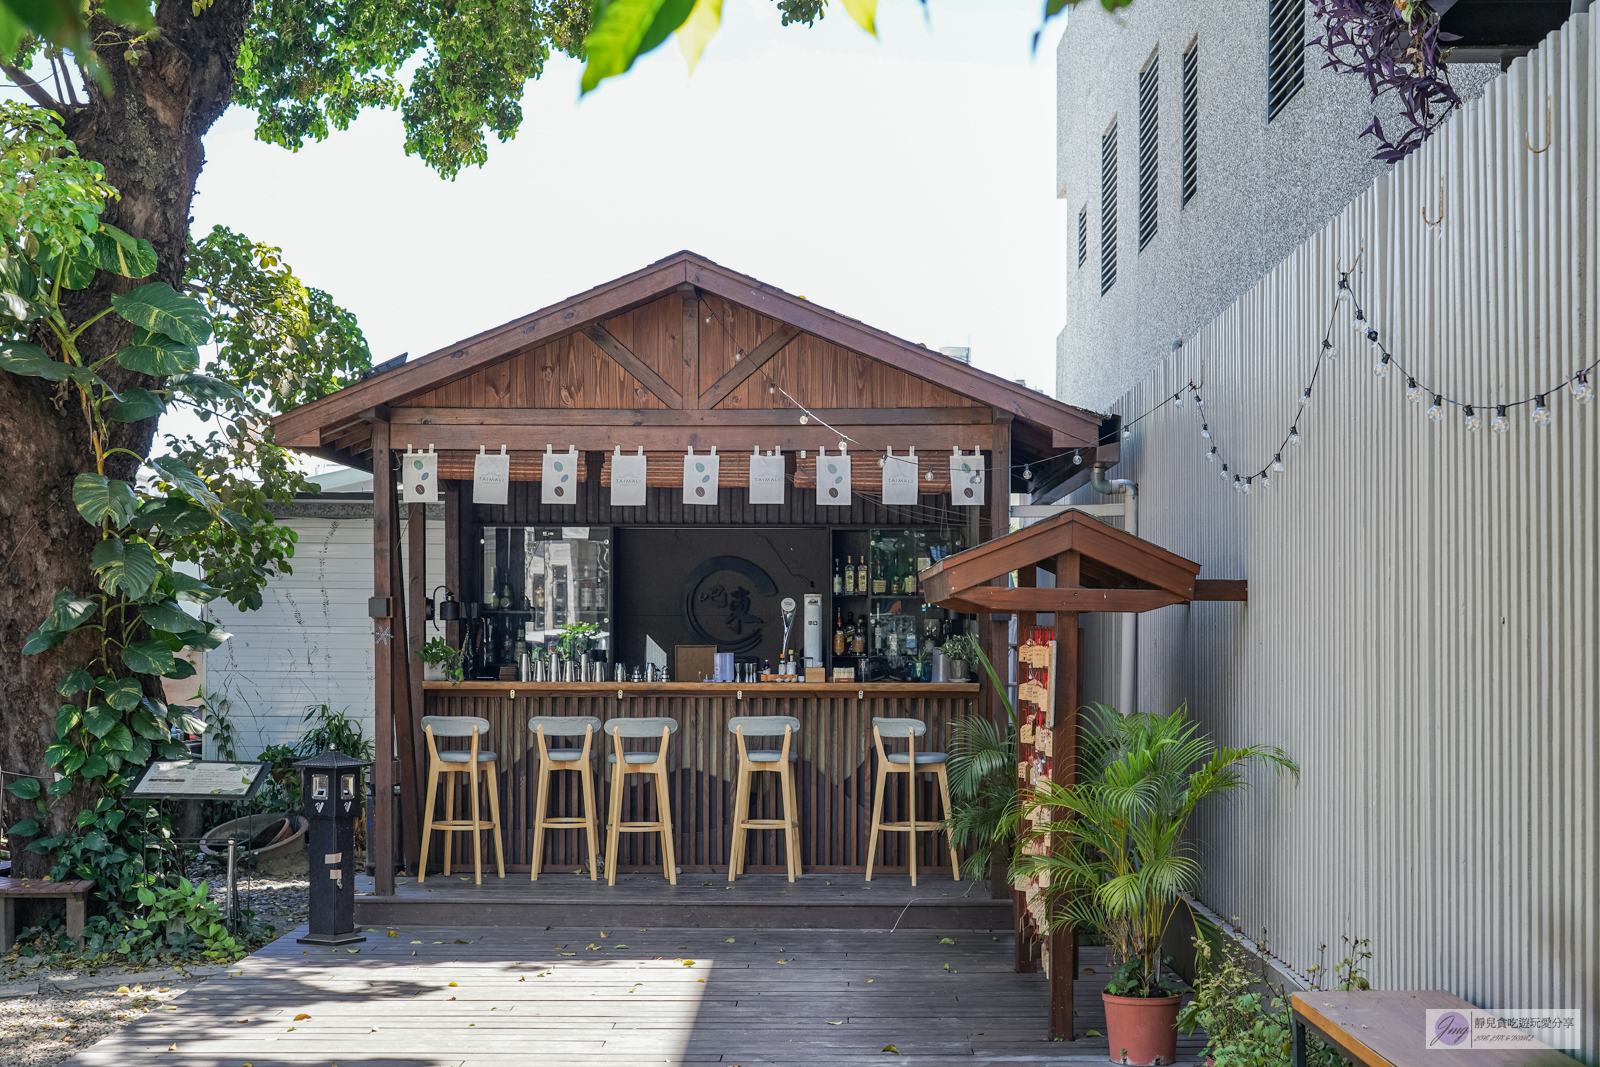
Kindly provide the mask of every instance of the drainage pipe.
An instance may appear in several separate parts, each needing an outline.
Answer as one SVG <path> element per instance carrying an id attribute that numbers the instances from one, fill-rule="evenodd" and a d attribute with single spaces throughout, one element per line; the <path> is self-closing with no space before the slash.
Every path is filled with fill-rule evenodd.
<path id="1" fill-rule="evenodd" d="M 1133 714 L 1137 707 L 1138 613 L 1129 612 L 1122 615 L 1122 654 L 1120 659 L 1118 697 L 1119 709 L 1125 714 Z M 1090 487 L 1103 495 L 1124 495 L 1124 528 L 1127 533 L 1138 537 L 1138 490 L 1136 482 L 1128 479 L 1108 479 L 1105 475 L 1106 466 L 1098 463 L 1090 470 Z"/>

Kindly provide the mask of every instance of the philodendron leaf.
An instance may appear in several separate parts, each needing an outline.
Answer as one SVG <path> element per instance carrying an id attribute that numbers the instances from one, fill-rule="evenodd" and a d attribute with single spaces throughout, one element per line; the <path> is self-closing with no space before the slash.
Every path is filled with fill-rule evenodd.
<path id="1" fill-rule="evenodd" d="M 105 702 L 117 711 L 127 711 L 139 706 L 144 698 L 142 687 L 138 679 L 123 677 L 100 686 Z"/>
<path id="2" fill-rule="evenodd" d="M 241 403 L 245 400 L 243 393 L 232 384 L 203 374 L 185 373 L 171 375 L 166 384 L 169 389 L 198 401 L 226 401 Z"/>
<path id="3" fill-rule="evenodd" d="M 875 15 L 877 0 L 841 0 L 842 5 L 854 20 L 865 30 L 876 37 L 875 22 Z"/>
<path id="4" fill-rule="evenodd" d="M 169 600 L 158 603 L 140 605 L 139 610 L 140 617 L 155 630 L 178 634 L 186 633 L 195 629 L 200 624 L 198 620 L 184 611 L 175 601 Z"/>
<path id="5" fill-rule="evenodd" d="M 166 481 L 177 486 L 206 508 L 214 515 L 220 514 L 222 507 L 220 499 L 214 494 L 201 478 L 192 471 L 177 457 L 163 456 L 151 459 L 150 464 L 162 473 Z"/>
<path id="6" fill-rule="evenodd" d="M 222 590 L 190 575 L 174 571 L 169 576 L 169 582 L 177 598 L 188 600 L 195 603 L 207 603 L 221 595 Z"/>
<path id="7" fill-rule="evenodd" d="M 114 226 L 102 223 L 99 231 L 92 235 L 101 268 L 127 278 L 144 278 L 155 270 L 157 263 L 156 253 L 148 240 L 135 238 Z"/>
<path id="8" fill-rule="evenodd" d="M 583 44 L 588 59 L 581 80 L 581 92 L 586 94 L 596 88 L 602 79 L 626 72 L 637 58 L 658 46 L 687 20 L 695 5 L 695 0 L 613 0 L 598 13 L 593 27 Z"/>
<path id="9" fill-rule="evenodd" d="M 129 345 L 116 353 L 116 360 L 127 369 L 159 377 L 194 371 L 199 363 L 199 352 L 195 346 L 183 343 L 161 334 L 140 329 L 135 331 Z"/>
<path id="10" fill-rule="evenodd" d="M 88 690 L 94 686 L 94 678 L 87 670 L 77 669 L 68 673 L 57 686 L 57 693 L 63 696 L 71 696 Z"/>
<path id="11" fill-rule="evenodd" d="M 130 483 L 87 471 L 75 477 L 72 493 L 74 505 L 85 520 L 95 525 L 109 519 L 116 525 L 124 525 L 130 521 L 139 508 L 139 501 Z"/>
<path id="12" fill-rule="evenodd" d="M 126 724 L 118 721 L 102 739 L 108 747 L 120 753 L 129 752 L 133 747 L 133 735 Z"/>
<path id="13" fill-rule="evenodd" d="M 166 644 L 158 640 L 146 640 L 125 647 L 121 653 L 122 660 L 127 667 L 137 673 L 162 675 L 173 669 L 175 657 Z"/>
<path id="14" fill-rule="evenodd" d="M 167 739 L 170 735 L 166 727 L 147 711 L 140 709 L 131 716 L 129 721 L 133 730 L 140 736 L 153 741 L 162 741 Z"/>
<path id="15" fill-rule="evenodd" d="M 138 387 L 128 387 L 123 390 L 121 401 L 113 404 L 106 411 L 107 418 L 113 421 L 131 423 L 165 414 L 166 406 L 160 397 L 148 390 Z"/>
<path id="16" fill-rule="evenodd" d="M 194 676 L 197 672 L 193 664 L 185 659 L 174 658 L 173 667 L 164 673 L 163 677 L 174 680 L 182 680 Z"/>
<path id="17" fill-rule="evenodd" d="M 160 566 L 150 546 L 141 542 L 125 542 L 119 538 L 105 538 L 97 544 L 91 556 L 91 567 L 98 577 L 102 587 L 108 593 L 121 593 L 132 599 L 142 598 L 150 590 L 161 574 Z"/>
<path id="18" fill-rule="evenodd" d="M 62 258 L 50 253 L 46 253 L 37 258 L 40 265 L 52 278 L 59 275 L 63 289 L 76 290 L 84 289 L 92 282 L 98 266 L 98 255 L 77 246 Z"/>
<path id="19" fill-rule="evenodd" d="M 153 282 L 140 287 L 127 294 L 112 297 L 112 302 L 116 312 L 129 322 L 187 345 L 200 345 L 208 342 L 212 334 L 211 319 L 202 304 L 193 298 L 176 292 L 165 282 Z"/>
<path id="20" fill-rule="evenodd" d="M 0 344 L 0 368 L 19 375 L 44 377 L 48 380 L 59 381 L 67 376 L 67 365 L 53 358 L 41 348 L 31 343 L 19 340 L 8 340 Z"/>
<path id="21" fill-rule="evenodd" d="M 116 726 L 121 723 L 121 715 L 107 705 L 95 704 L 87 708 L 83 714 L 82 721 L 85 728 L 97 738 L 103 738 Z"/>
<path id="22" fill-rule="evenodd" d="M 70 590 L 58 590 L 54 597 L 52 609 L 42 626 L 63 633 L 70 632 L 89 619 L 97 610 L 97 604 L 92 600 L 80 597 Z"/>
<path id="23" fill-rule="evenodd" d="M 182 641 L 184 647 L 214 650 L 233 635 L 213 624 L 203 623 L 198 620 L 192 620 L 197 628 L 179 633 L 175 635 Z"/>
<path id="24" fill-rule="evenodd" d="M 688 73 L 692 76 L 705 47 L 719 30 L 722 0 L 697 0 L 689 16 L 675 33 L 680 52 L 684 57 L 688 67 Z"/>
<path id="25" fill-rule="evenodd" d="M 163 532 L 174 537 L 190 536 L 206 529 L 214 521 L 210 512 L 182 495 L 152 499 L 143 504 L 133 524 L 141 528 L 160 527 Z"/>

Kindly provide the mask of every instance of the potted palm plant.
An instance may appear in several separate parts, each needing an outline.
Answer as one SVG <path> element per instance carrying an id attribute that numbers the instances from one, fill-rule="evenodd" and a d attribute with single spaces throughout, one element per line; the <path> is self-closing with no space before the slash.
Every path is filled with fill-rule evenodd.
<path id="1" fill-rule="evenodd" d="M 973 637 L 962 635 L 946 642 L 940 653 L 948 656 L 954 642 L 963 641 L 956 649 L 985 670 L 1006 713 L 1006 721 L 998 724 L 978 715 L 954 720 L 950 725 L 949 774 L 953 805 L 944 826 L 954 847 L 968 854 L 961 867 L 975 881 L 989 874 L 992 895 L 999 899 L 1009 890 L 1008 861 L 1014 850 L 1020 811 L 1017 792 L 1017 723 L 1015 709 L 991 664 Z"/>
<path id="2" fill-rule="evenodd" d="M 1200 731 L 1183 705 L 1170 715 L 1123 714 L 1103 705 L 1092 705 L 1086 726 L 1080 780 L 1073 785 L 1042 781 L 1025 800 L 1026 825 L 1019 836 L 1035 847 L 1019 849 L 1017 868 L 1022 874 L 1042 877 L 1052 928 L 1085 927 L 1106 933 L 1115 969 L 1103 995 L 1112 1060 L 1141 1067 L 1175 1062 L 1179 1000 L 1162 969 L 1162 938 L 1202 875 L 1196 845 L 1184 835 L 1199 803 L 1245 787 L 1244 766 L 1257 762 L 1298 776 L 1298 766 L 1274 746 L 1219 747 Z M 1197 926 L 1209 925 L 1190 909 Z"/>

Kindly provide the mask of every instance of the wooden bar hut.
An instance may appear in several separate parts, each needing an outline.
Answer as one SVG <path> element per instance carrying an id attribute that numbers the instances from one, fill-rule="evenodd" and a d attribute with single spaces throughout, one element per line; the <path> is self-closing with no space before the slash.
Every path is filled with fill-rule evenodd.
<path id="1" fill-rule="evenodd" d="M 1001 660 L 1010 607 L 973 605 L 1000 618 L 930 606 L 916 576 L 933 562 L 1007 532 L 1010 494 L 1071 477 L 1095 461 L 1105 427 L 1103 418 L 684 252 L 418 359 L 379 367 L 363 381 L 273 420 L 279 444 L 374 473 L 374 625 L 377 751 L 376 796 L 399 791 L 400 803 L 374 805 L 375 893 L 393 894 L 396 868 L 417 868 L 423 714 L 471 714 L 491 720 L 508 871 L 530 870 L 530 715 L 671 716 L 682 725 L 673 742 L 672 812 L 676 854 L 683 871 L 727 870 L 733 757 L 725 720 L 736 714 L 792 714 L 801 720 L 801 853 L 808 871 L 854 871 L 863 868 L 872 785 L 869 775 L 870 718 L 877 715 L 916 715 L 941 743 L 953 718 L 1001 712 L 976 682 L 925 682 L 928 647 L 953 632 L 973 632 Z M 780 626 L 781 602 L 815 597 L 824 641 L 803 681 L 712 683 L 687 666 L 708 649 L 733 654 L 738 678 L 767 674 L 803 641 Z M 446 516 L 446 574 L 421 574 L 421 503 L 400 499 L 401 459 L 432 452 Z M 464 682 L 425 681 L 417 654 L 428 590 L 443 582 L 463 616 L 448 626 L 450 641 L 466 651 Z M 565 628 L 583 620 L 603 636 L 594 654 L 602 681 L 523 681 Z M 647 459 L 643 503 L 615 504 L 612 470 L 642 452 Z M 775 503 L 752 503 L 752 455 L 781 456 L 783 481 Z M 885 504 L 884 458 L 911 457 L 917 489 L 910 503 Z M 551 834 L 542 868 L 572 870 L 582 863 L 576 833 Z M 715 450 L 717 473 L 706 496 L 685 489 L 686 459 L 705 461 Z M 477 456 L 509 455 L 504 503 L 474 499 L 495 491 Z M 783 870 L 782 846 L 777 833 L 750 855 L 750 870 Z M 411 510 L 412 574 L 402 574 L 397 508 Z M 624 853 L 620 866 L 660 864 L 653 836 Z M 904 837 L 888 834 L 879 864 L 905 870 Z M 949 861 L 925 834 L 917 865 L 930 873 Z M 636 668 L 665 661 L 672 680 L 634 680 Z M 824 486 L 818 489 L 818 451 L 826 450 Z"/>

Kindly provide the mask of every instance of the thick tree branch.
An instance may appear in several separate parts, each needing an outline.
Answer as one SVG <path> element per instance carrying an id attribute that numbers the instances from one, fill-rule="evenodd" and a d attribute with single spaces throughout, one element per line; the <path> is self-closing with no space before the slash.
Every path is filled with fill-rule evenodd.
<path id="1" fill-rule="evenodd" d="M 67 109 L 26 73 L 20 69 L 8 64 L 0 64 L 0 70 L 12 79 L 20 89 L 37 103 L 46 108 L 64 114 Z"/>

